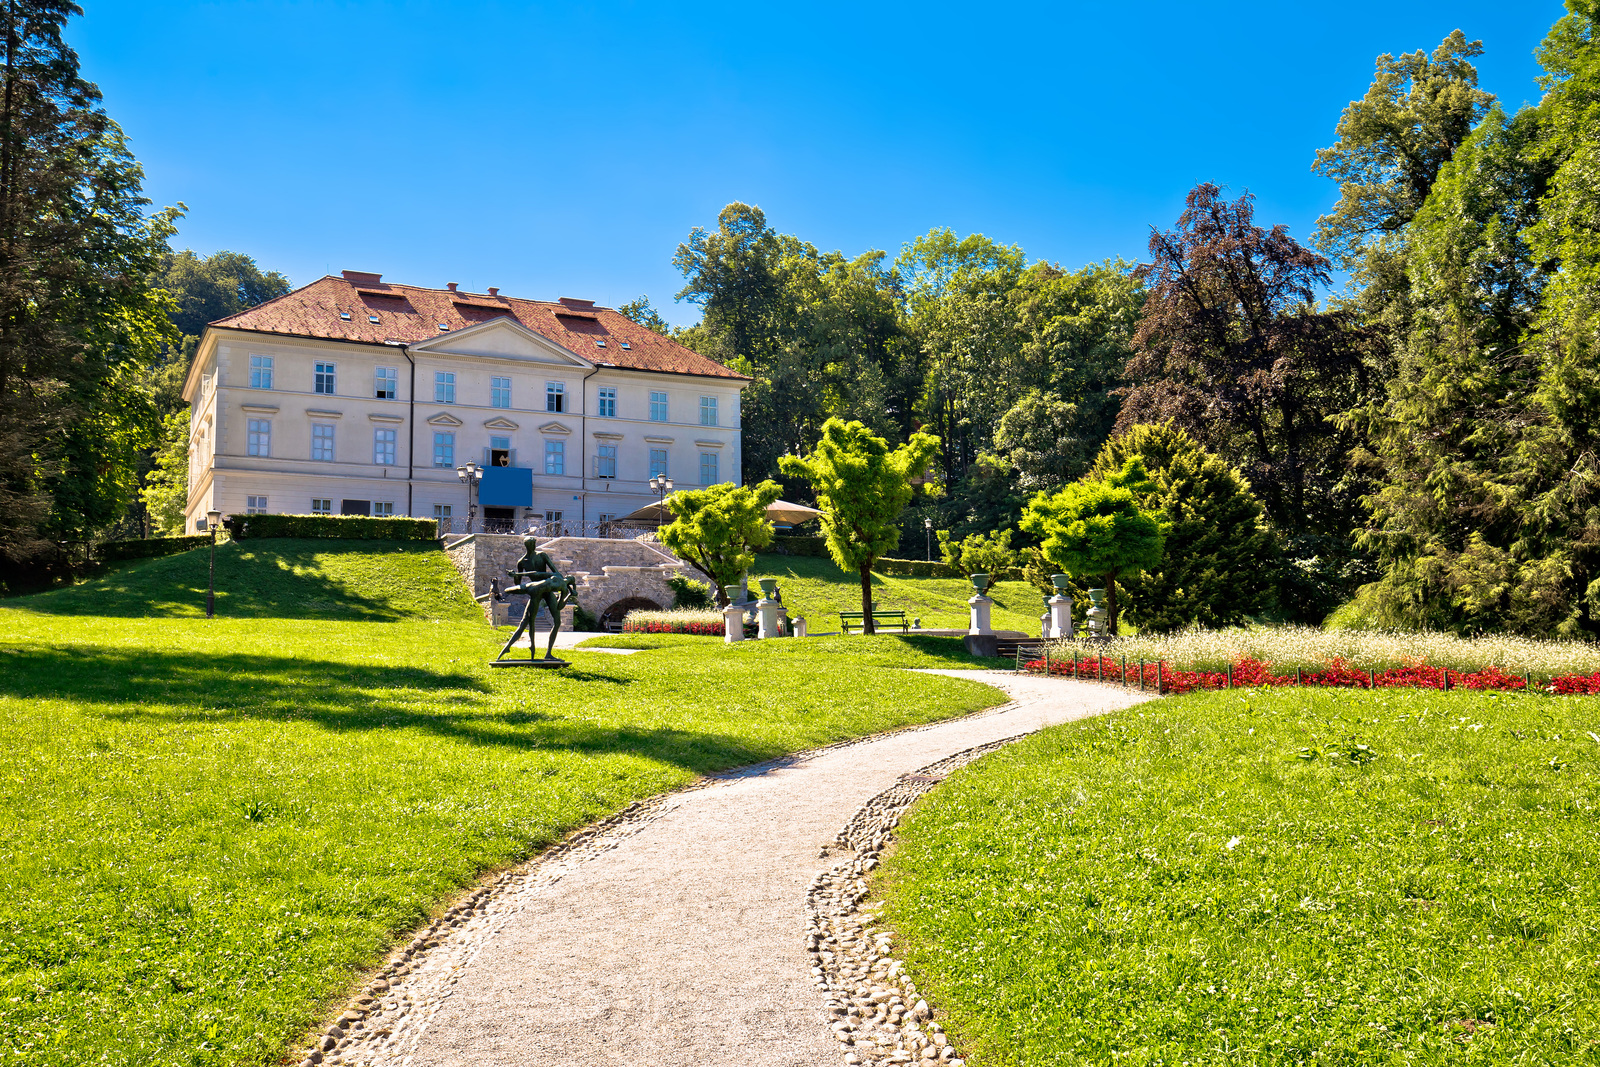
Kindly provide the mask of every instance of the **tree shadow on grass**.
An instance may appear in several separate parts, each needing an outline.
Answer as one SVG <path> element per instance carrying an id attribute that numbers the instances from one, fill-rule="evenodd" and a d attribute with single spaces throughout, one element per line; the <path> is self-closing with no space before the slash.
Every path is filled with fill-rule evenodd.
<path id="1" fill-rule="evenodd" d="M 295 657 L 240 653 L 203 655 L 188 651 L 102 646 L 57 647 L 28 644 L 0 648 L 0 695 L 28 700 L 67 699 L 87 714 L 115 722 L 200 725 L 246 722 L 310 723 L 335 734 L 412 730 L 463 743 L 515 751 L 562 750 L 590 755 L 631 754 L 665 761 L 699 774 L 772 758 L 783 751 L 736 735 L 649 725 L 648 709 L 641 707 L 639 725 L 600 726 L 587 718 L 562 718 L 561 706 L 580 704 L 587 688 L 603 682 L 608 706 L 618 706 L 635 680 L 584 669 L 518 674 L 533 684 L 505 683 L 495 687 L 476 675 L 417 667 L 364 665 Z M 507 697 L 530 706 L 507 706 Z"/>
<path id="2" fill-rule="evenodd" d="M 356 619 L 366 621 L 395 621 L 418 617 L 376 581 L 369 587 L 327 576 L 321 563 L 328 557 L 355 556 L 381 562 L 393 555 L 437 554 L 438 548 L 431 543 L 282 539 L 223 543 L 216 548 L 215 598 L 217 615 L 226 618 L 261 618 Z M 5 600 L 6 606 L 47 615 L 118 617 L 203 617 L 209 583 L 211 550 L 204 547 L 166 557 L 136 563 L 77 586 Z"/>

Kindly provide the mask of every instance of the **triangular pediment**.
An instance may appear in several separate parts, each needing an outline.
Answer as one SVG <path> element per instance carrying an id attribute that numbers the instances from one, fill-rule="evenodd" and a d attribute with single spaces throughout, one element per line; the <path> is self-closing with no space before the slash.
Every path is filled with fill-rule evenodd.
<path id="1" fill-rule="evenodd" d="M 439 426 L 459 426 L 463 425 L 463 421 L 445 412 L 440 412 L 426 419 L 427 424 Z"/>
<path id="2" fill-rule="evenodd" d="M 566 435 L 572 432 L 569 427 L 561 423 L 552 421 L 539 427 L 539 432 L 543 434 L 553 434 Z"/>
<path id="3" fill-rule="evenodd" d="M 411 353 L 462 355 L 481 358 L 491 358 L 590 369 L 595 365 L 508 317 L 499 317 L 468 326 L 408 346 Z"/>
<path id="4" fill-rule="evenodd" d="M 514 431 L 519 429 L 519 424 L 503 417 L 498 417 L 485 421 L 483 425 L 487 428 L 492 429 Z"/>

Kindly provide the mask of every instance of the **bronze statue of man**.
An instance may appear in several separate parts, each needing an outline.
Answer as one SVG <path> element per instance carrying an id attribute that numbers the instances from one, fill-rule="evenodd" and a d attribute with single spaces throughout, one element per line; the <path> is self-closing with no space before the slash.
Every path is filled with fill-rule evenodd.
<path id="1" fill-rule="evenodd" d="M 530 647 L 530 660 L 534 658 L 534 640 L 532 627 L 541 606 L 549 610 L 552 622 L 545 659 L 553 659 L 553 647 L 560 624 L 560 611 L 575 599 L 572 580 L 561 573 L 548 553 L 538 549 L 536 537 L 530 535 L 524 538 L 525 553 L 508 575 L 515 584 L 503 590 L 501 595 L 515 594 L 529 597 L 521 623 L 502 649 L 499 657 L 503 657 L 525 631 L 529 633 Z"/>

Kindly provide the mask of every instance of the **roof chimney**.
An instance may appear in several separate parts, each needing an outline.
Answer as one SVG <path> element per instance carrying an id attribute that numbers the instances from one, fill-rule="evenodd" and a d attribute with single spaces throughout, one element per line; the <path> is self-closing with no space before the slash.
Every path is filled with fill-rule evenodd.
<path id="1" fill-rule="evenodd" d="M 452 293 L 456 292 L 459 283 L 455 282 L 447 282 L 447 289 Z"/>
<path id="2" fill-rule="evenodd" d="M 343 270 L 342 275 L 345 280 L 355 285 L 368 285 L 375 286 L 381 284 L 382 274 L 348 270 Z"/>
<path id="3" fill-rule="evenodd" d="M 490 297 L 498 297 L 499 293 L 498 287 L 489 287 L 487 292 Z"/>

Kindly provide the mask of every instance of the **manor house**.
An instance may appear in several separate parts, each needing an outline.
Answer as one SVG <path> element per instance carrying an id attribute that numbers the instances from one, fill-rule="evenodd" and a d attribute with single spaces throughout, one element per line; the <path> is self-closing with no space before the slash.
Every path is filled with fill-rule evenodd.
<path id="1" fill-rule="evenodd" d="M 385 515 L 439 518 L 446 528 L 465 529 L 470 496 L 457 470 L 471 460 L 485 471 L 475 501 L 491 527 L 593 537 L 612 521 L 658 499 L 648 479 L 667 474 L 679 489 L 740 480 L 740 394 L 751 380 L 589 300 L 536 301 L 502 296 L 495 287 L 481 294 L 384 282 L 380 274 L 347 271 L 317 280 L 281 298 L 208 325 L 182 394 L 192 406 L 187 530 L 203 530 L 207 511 Z"/>

